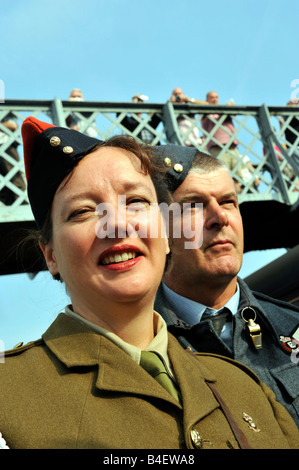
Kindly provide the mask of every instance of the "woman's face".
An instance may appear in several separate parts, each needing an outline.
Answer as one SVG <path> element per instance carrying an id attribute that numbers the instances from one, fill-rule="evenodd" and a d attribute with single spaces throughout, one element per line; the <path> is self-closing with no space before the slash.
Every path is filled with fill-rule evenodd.
<path id="1" fill-rule="evenodd" d="M 149 175 L 144 175 L 140 170 L 140 163 L 137 157 L 122 149 L 110 147 L 102 147 L 84 158 L 76 167 L 71 177 L 62 182 L 55 195 L 52 208 L 53 237 L 50 243 L 42 248 L 51 274 L 60 274 L 68 289 L 75 310 L 79 311 L 86 306 L 94 310 L 111 302 L 132 302 L 144 299 L 153 300 L 163 274 L 165 259 L 168 248 L 167 240 L 161 236 L 161 228 L 162 220 L 159 212 L 155 211 L 156 217 L 152 217 L 151 204 L 157 203 L 156 191 Z M 149 237 L 150 222 L 159 224 L 158 236 Z M 132 223 L 137 214 L 141 215 L 139 223 Z M 109 210 L 109 220 L 106 213 L 102 208 Z M 131 230 L 131 226 L 135 228 L 135 232 Z M 130 234 L 126 233 L 126 226 Z"/>

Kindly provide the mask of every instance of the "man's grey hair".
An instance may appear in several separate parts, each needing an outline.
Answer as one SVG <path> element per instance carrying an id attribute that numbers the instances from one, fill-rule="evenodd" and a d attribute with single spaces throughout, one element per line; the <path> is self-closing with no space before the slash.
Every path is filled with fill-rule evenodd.
<path id="1" fill-rule="evenodd" d="M 195 156 L 190 169 L 189 172 L 196 172 L 207 173 L 221 170 L 226 171 L 229 175 L 230 173 L 229 169 L 225 162 L 210 155 L 210 154 L 198 151 Z"/>

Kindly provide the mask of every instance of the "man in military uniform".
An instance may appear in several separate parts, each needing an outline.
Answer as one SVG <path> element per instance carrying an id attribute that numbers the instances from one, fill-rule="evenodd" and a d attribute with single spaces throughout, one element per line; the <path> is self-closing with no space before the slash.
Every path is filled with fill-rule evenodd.
<path id="1" fill-rule="evenodd" d="M 155 308 L 165 319 L 170 332 L 176 336 L 184 347 L 188 346 L 197 351 L 212 352 L 236 359 L 251 368 L 275 393 L 277 398 L 289 411 L 298 426 L 299 424 L 299 369 L 298 365 L 299 323 L 299 309 L 295 306 L 250 290 L 244 281 L 237 276 L 242 264 L 243 250 L 243 227 L 234 184 L 226 167 L 218 160 L 206 154 L 179 146 L 169 145 L 160 148 L 156 147 L 155 151 L 161 161 L 168 168 L 167 181 L 175 201 L 181 204 L 190 203 L 191 219 L 194 224 L 196 218 L 195 203 L 203 203 L 203 241 L 201 246 L 195 249 L 186 249 L 184 235 L 172 239 L 171 262 L 157 293 Z M 219 312 L 225 307 L 225 311 Z"/>

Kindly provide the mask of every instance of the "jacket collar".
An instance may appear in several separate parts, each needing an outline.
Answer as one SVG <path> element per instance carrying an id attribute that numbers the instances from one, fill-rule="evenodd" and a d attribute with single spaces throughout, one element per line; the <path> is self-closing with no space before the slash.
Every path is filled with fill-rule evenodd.
<path id="1" fill-rule="evenodd" d="M 262 322 L 270 333 L 271 331 L 273 336 L 279 345 L 279 333 L 276 331 L 272 321 L 267 317 L 269 316 L 261 304 L 247 285 L 242 279 L 238 278 L 238 280 L 240 287 L 240 293 L 239 314 L 244 307 L 248 306 L 252 307 L 255 311 L 257 316 L 256 322 L 261 324 Z"/>
<path id="2" fill-rule="evenodd" d="M 256 310 L 258 317 L 262 319 L 263 323 L 267 324 L 267 327 L 274 335 L 278 340 L 278 334 L 269 320 L 267 314 L 256 297 L 246 284 L 245 281 L 238 277 L 238 282 L 240 289 L 240 299 L 238 312 L 240 312 L 244 307 L 249 306 Z M 160 284 L 156 297 L 155 302 L 155 310 L 162 315 L 168 327 L 172 326 L 185 329 L 190 329 L 191 325 L 187 324 L 181 319 L 177 315 L 164 295 L 163 288 L 162 284 Z"/>
<path id="3" fill-rule="evenodd" d="M 42 337 L 46 345 L 51 351 L 67 368 L 96 366 L 98 368 L 96 382 L 96 386 L 99 390 L 151 396 L 165 400 L 181 407 L 157 382 L 122 350 L 108 339 L 94 332 L 74 319 L 69 317 L 64 314 L 60 314 Z M 169 333 L 168 353 L 184 400 L 188 397 L 184 404 L 184 415 L 186 421 L 198 419 L 210 413 L 214 409 L 219 406 L 204 381 L 216 381 L 215 376 L 195 358 L 183 350 L 175 338 Z M 198 367 L 198 373 L 194 374 L 194 367 Z"/>
<path id="4" fill-rule="evenodd" d="M 85 326 L 76 320 L 66 316 L 65 314 L 61 313 L 50 326 L 46 332 L 42 336 L 47 346 L 58 359 L 68 368 L 78 366 L 90 366 L 98 364 L 99 350 L 100 352 L 101 337 Z"/>
<path id="5" fill-rule="evenodd" d="M 186 323 L 181 319 L 178 316 L 174 311 L 168 300 L 165 296 L 162 283 L 160 283 L 156 296 L 155 301 L 155 309 L 164 319 L 168 327 L 173 326 L 183 328 L 191 328 L 191 326 Z"/>

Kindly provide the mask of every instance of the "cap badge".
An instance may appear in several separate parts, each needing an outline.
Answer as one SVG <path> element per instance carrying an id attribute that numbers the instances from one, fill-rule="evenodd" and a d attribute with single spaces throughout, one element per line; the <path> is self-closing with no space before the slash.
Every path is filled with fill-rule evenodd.
<path id="1" fill-rule="evenodd" d="M 174 168 L 174 171 L 178 172 L 176 173 L 181 173 L 183 170 L 183 166 L 181 164 L 177 163 L 178 164 L 175 164 L 173 168 Z"/>
<path id="2" fill-rule="evenodd" d="M 52 136 L 50 140 L 50 145 L 54 147 L 55 147 L 59 146 L 61 142 L 60 138 L 56 136 Z"/>
<path id="3" fill-rule="evenodd" d="M 73 148 L 70 146 L 67 146 L 63 147 L 63 152 L 67 154 L 69 154 L 73 153 Z"/>
<path id="4" fill-rule="evenodd" d="M 171 165 L 171 159 L 168 157 L 167 156 L 164 160 L 165 165 L 168 167 L 172 166 Z"/>

